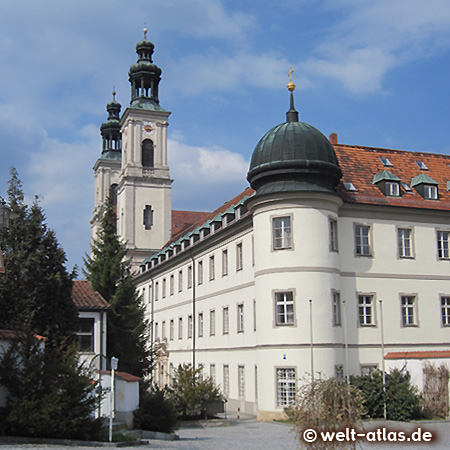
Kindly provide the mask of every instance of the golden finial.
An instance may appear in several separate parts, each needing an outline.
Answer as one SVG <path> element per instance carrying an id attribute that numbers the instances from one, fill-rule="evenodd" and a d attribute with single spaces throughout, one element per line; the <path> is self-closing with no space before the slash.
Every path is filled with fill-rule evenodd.
<path id="1" fill-rule="evenodd" d="M 112 93 L 113 97 L 113 101 L 115 101 L 116 90 L 115 89 L 115 84 L 113 87 L 113 92 Z"/>
<path id="2" fill-rule="evenodd" d="M 287 86 L 288 90 L 291 92 L 293 92 L 294 91 L 296 86 L 293 82 L 292 77 L 292 75 L 294 71 L 292 68 L 291 66 L 288 75 L 290 79 L 290 81 Z"/>
<path id="3" fill-rule="evenodd" d="M 147 30 L 148 32 L 146 23 L 145 21 L 144 26 L 144 30 L 143 28 L 144 35 L 144 39 L 147 39 Z"/>

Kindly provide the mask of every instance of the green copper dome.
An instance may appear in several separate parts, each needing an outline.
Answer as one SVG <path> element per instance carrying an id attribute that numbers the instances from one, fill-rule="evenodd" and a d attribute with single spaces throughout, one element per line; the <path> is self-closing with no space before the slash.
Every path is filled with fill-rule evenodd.
<path id="1" fill-rule="evenodd" d="M 342 172 L 332 145 L 322 133 L 314 127 L 306 123 L 298 121 L 298 114 L 293 105 L 293 95 L 291 91 L 291 107 L 287 114 L 287 121 L 273 128 L 264 135 L 254 149 L 247 178 L 257 195 L 269 194 L 279 192 L 296 192 L 300 191 L 323 192 L 332 192 L 342 176 Z"/>

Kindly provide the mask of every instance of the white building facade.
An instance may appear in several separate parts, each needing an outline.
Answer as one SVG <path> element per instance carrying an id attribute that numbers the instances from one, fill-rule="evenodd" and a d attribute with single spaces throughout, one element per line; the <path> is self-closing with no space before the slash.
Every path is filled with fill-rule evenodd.
<path id="1" fill-rule="evenodd" d="M 174 368 L 183 363 L 200 364 L 222 389 L 228 401 L 226 409 L 257 414 L 260 419 L 280 417 L 295 395 L 296 387 L 313 375 L 326 377 L 365 373 L 382 368 L 387 352 L 447 351 L 450 345 L 450 156 L 341 145 L 333 133 L 328 140 L 318 129 L 300 121 L 293 104 L 293 86 L 290 82 L 291 106 L 284 122 L 266 133 L 254 150 L 248 176 L 250 187 L 217 210 L 175 228 L 170 203 L 170 183 L 167 161 L 166 129 L 168 113 L 131 107 L 120 121 L 124 145 L 118 187 L 118 234 L 134 245 L 130 250 L 140 271 L 136 279 L 152 329 L 150 344 L 158 350 L 155 380 L 159 385 L 168 384 Z M 153 142 L 156 157 L 150 177 L 141 158 L 145 132 L 156 133 Z M 141 215 L 147 205 L 154 205 L 153 228 L 147 231 Z"/>

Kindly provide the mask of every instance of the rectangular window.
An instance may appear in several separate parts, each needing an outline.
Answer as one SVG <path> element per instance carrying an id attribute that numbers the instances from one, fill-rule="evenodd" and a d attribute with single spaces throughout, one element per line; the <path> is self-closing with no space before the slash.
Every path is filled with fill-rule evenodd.
<path id="1" fill-rule="evenodd" d="M 291 217 L 281 217 L 279 218 L 274 218 L 272 223 L 273 225 L 273 246 L 274 250 L 287 249 L 292 247 L 291 232 Z"/>
<path id="2" fill-rule="evenodd" d="M 400 191 L 399 182 L 386 182 L 386 196 L 393 197 L 399 197 L 400 195 Z"/>
<path id="3" fill-rule="evenodd" d="M 203 282 L 203 261 L 199 261 L 198 264 L 198 283 L 200 286 Z"/>
<path id="4" fill-rule="evenodd" d="M 210 364 L 210 377 L 213 385 L 215 386 L 216 384 L 216 371 L 215 364 Z"/>
<path id="5" fill-rule="evenodd" d="M 364 376 L 372 376 L 373 373 L 377 371 L 378 367 L 376 364 L 371 364 L 369 365 L 361 365 L 361 375 Z"/>
<path id="6" fill-rule="evenodd" d="M 166 296 L 166 278 L 164 278 L 162 284 L 162 298 L 165 298 Z"/>
<path id="7" fill-rule="evenodd" d="M 295 401 L 296 387 L 296 379 L 295 368 L 276 368 L 277 382 L 277 406 L 282 407 L 287 407 Z"/>
<path id="8" fill-rule="evenodd" d="M 412 326 L 416 325 L 415 310 L 415 306 L 416 300 L 415 296 L 401 296 L 402 324 L 404 327 L 408 326 Z"/>
<path id="9" fill-rule="evenodd" d="M 210 336 L 214 336 L 215 334 L 215 310 L 210 310 Z"/>
<path id="10" fill-rule="evenodd" d="M 182 317 L 180 317 L 178 323 L 178 339 L 180 339 L 180 341 L 183 337 L 183 321 Z"/>
<path id="11" fill-rule="evenodd" d="M 174 295 L 174 276 L 172 273 L 170 276 L 170 295 Z"/>
<path id="12" fill-rule="evenodd" d="M 449 238 L 450 232 L 446 231 L 438 231 L 437 233 L 437 237 L 438 255 L 440 259 L 449 259 L 450 257 L 449 244 Z"/>
<path id="13" fill-rule="evenodd" d="M 147 205 L 144 210 L 143 213 L 143 222 L 145 230 L 149 230 L 152 228 L 153 224 L 153 215 L 154 213 L 151 206 Z"/>
<path id="14" fill-rule="evenodd" d="M 240 398 L 245 398 L 245 370 L 244 366 L 238 366 L 238 393 Z"/>
<path id="15" fill-rule="evenodd" d="M 450 326 L 450 297 L 441 297 L 441 309 L 442 325 L 448 327 L 446 326 Z"/>
<path id="16" fill-rule="evenodd" d="M 171 319 L 170 322 L 170 331 L 169 329 L 170 336 L 170 340 L 173 340 L 174 338 L 174 319 Z"/>
<path id="17" fill-rule="evenodd" d="M 223 368 L 223 389 L 224 395 L 227 399 L 229 397 L 230 389 L 230 382 L 229 369 L 229 365 L 224 365 Z"/>
<path id="18" fill-rule="evenodd" d="M 209 277 L 210 281 L 214 280 L 215 276 L 215 262 L 214 255 L 211 255 L 209 259 Z"/>
<path id="19" fill-rule="evenodd" d="M 188 289 L 192 288 L 193 276 L 192 265 L 189 265 L 188 268 L 188 282 L 187 280 L 188 285 Z"/>
<path id="20" fill-rule="evenodd" d="M 253 303 L 253 330 L 256 331 L 257 324 L 256 317 L 256 301 L 254 298 Z"/>
<path id="21" fill-rule="evenodd" d="M 243 248 L 242 243 L 240 243 L 236 245 L 236 270 L 238 271 L 243 269 Z"/>
<path id="22" fill-rule="evenodd" d="M 155 301 L 158 301 L 159 299 L 159 282 L 156 282 L 155 285 Z"/>
<path id="23" fill-rule="evenodd" d="M 243 332 L 244 330 L 244 306 L 242 303 L 237 305 L 237 332 Z"/>
<path id="24" fill-rule="evenodd" d="M 359 326 L 370 326 L 375 324 L 374 318 L 373 301 L 373 295 L 358 295 L 358 306 Z"/>
<path id="25" fill-rule="evenodd" d="M 188 339 L 193 337 L 193 319 L 192 315 L 188 315 Z"/>
<path id="26" fill-rule="evenodd" d="M 355 225 L 355 247 L 356 255 L 361 256 L 371 256 L 370 239 L 370 227 L 363 225 Z"/>
<path id="27" fill-rule="evenodd" d="M 79 343 L 79 352 L 85 352 L 94 353 L 94 318 L 79 318 L 77 335 Z"/>
<path id="28" fill-rule="evenodd" d="M 155 340 L 158 339 L 159 335 L 159 325 L 156 321 L 155 326 L 155 337 L 154 335 Z"/>
<path id="29" fill-rule="evenodd" d="M 183 274 L 182 270 L 180 270 L 178 276 L 178 288 L 179 292 L 181 292 L 183 288 Z"/>
<path id="30" fill-rule="evenodd" d="M 222 276 L 224 276 L 228 275 L 228 250 L 226 249 L 222 251 Z"/>
<path id="31" fill-rule="evenodd" d="M 438 200 L 438 191 L 437 186 L 431 185 L 424 185 L 424 197 L 425 199 L 434 200 Z"/>
<path id="32" fill-rule="evenodd" d="M 398 228 L 398 250 L 400 258 L 412 258 L 412 238 L 411 240 L 412 233 L 412 229 Z"/>
<path id="33" fill-rule="evenodd" d="M 228 307 L 224 307 L 223 310 L 223 334 L 228 334 L 229 332 L 229 311 Z"/>
<path id="34" fill-rule="evenodd" d="M 199 337 L 203 337 L 203 327 L 204 323 L 203 318 L 203 314 L 202 312 L 198 314 L 198 335 Z"/>
<path id="35" fill-rule="evenodd" d="M 336 326 L 340 326 L 341 324 L 341 308 L 340 293 L 338 292 L 333 292 L 332 295 L 332 305 L 333 321 L 333 325 Z"/>
<path id="36" fill-rule="evenodd" d="M 338 252 L 338 249 L 337 226 L 337 221 L 333 219 L 330 219 L 329 223 L 330 239 L 330 251 Z"/>
<path id="37" fill-rule="evenodd" d="M 276 292 L 275 295 L 276 321 L 276 325 L 294 325 L 294 305 L 293 294 L 292 290 L 287 292 Z"/>
<path id="38" fill-rule="evenodd" d="M 166 323 L 164 320 L 162 323 L 162 339 L 165 339 L 166 337 Z"/>

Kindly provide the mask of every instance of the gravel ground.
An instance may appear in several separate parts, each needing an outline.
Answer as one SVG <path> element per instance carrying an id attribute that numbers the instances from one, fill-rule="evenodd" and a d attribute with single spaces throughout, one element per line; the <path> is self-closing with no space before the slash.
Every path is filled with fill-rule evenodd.
<path id="1" fill-rule="evenodd" d="M 204 450 L 208 449 L 219 450 L 290 450 L 299 448 L 295 433 L 291 432 L 291 426 L 285 424 L 257 422 L 252 420 L 246 420 L 239 423 L 233 422 L 230 427 L 221 427 L 182 429 L 178 431 L 180 441 L 166 441 L 152 440 L 148 446 L 132 447 L 121 447 L 132 449 L 148 448 L 157 449 Z M 423 443 L 412 442 L 398 443 L 358 443 L 356 448 L 366 450 L 396 449 L 401 450 L 412 449 L 421 449 L 446 450 L 450 448 L 450 422 L 396 424 L 379 422 L 366 426 L 368 430 L 385 427 L 389 430 L 403 431 L 409 436 L 419 428 L 430 432 L 438 437 L 438 441 Z M 55 450 L 92 450 L 93 447 L 78 446 L 72 447 L 42 444 L 38 445 L 0 445 L 0 450 L 40 449 Z"/>

